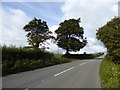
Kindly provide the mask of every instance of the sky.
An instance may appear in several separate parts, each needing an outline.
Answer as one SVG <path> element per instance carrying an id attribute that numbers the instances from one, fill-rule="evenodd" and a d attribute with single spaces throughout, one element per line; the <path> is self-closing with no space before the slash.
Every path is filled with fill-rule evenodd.
<path id="1" fill-rule="evenodd" d="M 76 18 L 81 18 L 81 22 L 80 24 L 84 29 L 84 36 L 87 37 L 88 43 L 85 47 L 78 52 L 75 53 L 82 53 L 86 52 L 89 53 L 104 52 L 107 50 L 106 49 L 102 43 L 96 39 L 96 30 L 97 30 L 104 25 L 109 21 L 116 16 L 118 16 L 118 1 L 120 0 L 55 0 L 34 0 L 34 2 L 31 0 L 5 0 L 0 4 L 2 4 L 0 8 L 0 23 L 1 21 L 0 28 L 0 43 L 1 45 L 5 44 L 7 45 L 26 46 L 28 45 L 27 39 L 25 35 L 26 35 L 26 33 L 23 29 L 24 25 L 25 25 L 35 17 L 42 20 L 47 21 L 48 27 L 49 25 L 49 30 L 52 31 L 54 36 L 56 36 L 54 32 L 59 26 L 59 23 L 62 22 L 67 19 L 73 18 L 78 19 Z M 50 47 L 48 51 L 55 53 L 65 53 L 65 50 L 63 50 L 49 40 L 48 42 L 51 44 L 47 45 Z M 70 52 L 73 53 L 75 52 Z"/>

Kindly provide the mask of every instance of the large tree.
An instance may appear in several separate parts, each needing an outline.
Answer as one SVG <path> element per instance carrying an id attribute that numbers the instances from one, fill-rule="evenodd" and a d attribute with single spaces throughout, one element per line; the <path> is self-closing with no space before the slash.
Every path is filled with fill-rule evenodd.
<path id="1" fill-rule="evenodd" d="M 98 39 L 102 41 L 107 49 L 109 55 L 113 56 L 114 57 L 119 57 L 120 59 L 120 54 L 119 56 L 120 52 L 120 18 L 118 17 L 116 17 L 111 20 L 112 21 L 106 22 L 108 23 L 103 26 L 104 27 L 99 28 L 96 34 Z M 120 60 L 119 61 L 120 63 Z"/>
<path id="2" fill-rule="evenodd" d="M 37 47 L 38 49 L 39 45 L 41 45 L 48 39 L 52 38 L 52 36 L 50 34 L 53 32 L 49 31 L 49 29 L 46 21 L 42 21 L 41 19 L 34 18 L 33 20 L 28 23 L 28 24 L 23 27 L 23 28 L 27 33 L 28 31 L 27 35 L 26 35 L 30 46 L 31 44 L 33 47 Z"/>
<path id="3" fill-rule="evenodd" d="M 110 53 L 116 49 L 119 49 L 120 47 L 120 18 L 115 17 L 115 19 L 114 17 L 111 21 L 107 22 L 108 23 L 103 26 L 104 27 L 99 28 L 96 34 L 98 39 L 102 41 L 106 47 L 108 51 L 108 53 Z"/>
<path id="4" fill-rule="evenodd" d="M 65 21 L 60 23 L 59 26 L 59 27 L 55 32 L 57 35 L 56 41 L 58 46 L 66 50 L 66 54 L 70 53 L 68 52 L 71 51 L 78 51 L 86 45 L 87 41 L 87 40 L 83 38 L 83 36 L 84 32 L 82 26 L 81 28 L 79 22 L 80 24 L 80 18 L 78 19 L 73 19 L 65 20 Z"/>

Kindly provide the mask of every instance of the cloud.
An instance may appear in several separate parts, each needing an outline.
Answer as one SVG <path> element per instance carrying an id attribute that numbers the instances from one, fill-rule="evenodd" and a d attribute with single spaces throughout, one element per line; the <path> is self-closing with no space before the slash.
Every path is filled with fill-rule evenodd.
<path id="1" fill-rule="evenodd" d="M 66 19 L 72 18 L 76 18 L 80 17 L 81 19 L 81 25 L 84 29 L 85 33 L 84 34 L 85 37 L 87 37 L 88 43 L 85 47 L 78 52 L 76 53 L 81 53 L 85 52 L 89 53 L 92 52 L 106 51 L 103 44 L 96 39 L 96 30 L 100 27 L 104 25 L 105 25 L 105 23 L 115 16 L 117 16 L 117 2 L 120 0 L 91 0 L 93 1 L 87 0 L 66 0 L 64 4 L 61 6 L 62 13 L 63 14 L 62 19 L 61 21 L 63 21 Z M 23 46 L 27 45 L 27 41 L 26 34 L 22 29 L 25 24 L 26 24 L 31 20 L 30 15 L 32 15 L 33 14 L 29 14 L 29 16 L 23 10 L 15 8 L 6 7 L 2 9 L 0 9 L 0 17 L 2 17 L 0 21 L 2 21 L 2 24 L 0 24 L 0 28 L 2 28 L 2 37 L 0 37 L 0 43 L 4 44 L 4 43 L 8 45 L 12 44 L 18 46 Z M 56 45 L 50 40 L 48 42 L 50 43 L 49 47 L 50 47 L 49 51 L 56 53 L 65 53 L 65 51 L 60 48 Z M 54 25 L 50 26 L 50 31 L 52 31 L 54 36 L 56 36 L 57 35 L 53 32 L 58 28 L 58 25 Z M 31 6 L 27 5 L 26 7 L 31 10 L 36 11 L 36 10 L 42 13 L 45 10 L 46 12 L 47 7 L 43 9 L 43 11 L 39 11 L 37 7 L 37 9 L 31 8 Z M 46 21 L 50 18 L 52 18 L 49 13 L 45 14 L 48 16 L 46 20 Z M 61 19 L 62 18 L 55 19 L 57 20 Z M 55 15 L 56 16 L 59 13 L 55 14 Z M 61 11 L 57 11 L 60 12 L 61 12 Z M 11 0 L 7 0 L 9 1 Z M 54 18 L 54 14 L 53 17 Z"/>
<path id="2" fill-rule="evenodd" d="M 48 40 L 46 41 L 50 44 L 46 45 L 50 48 L 46 50 L 52 52 L 54 53 L 63 54 L 66 53 L 64 52 L 66 51 L 61 48 L 59 48 L 53 40 Z M 55 37 L 57 37 L 57 34 L 55 32 L 56 28 L 57 30 L 59 26 L 57 25 L 52 25 L 54 26 L 50 26 L 49 30 L 54 34 L 51 34 Z"/>
<path id="3" fill-rule="evenodd" d="M 6 8 L 3 9 L 2 7 L 2 44 L 13 45 L 20 46 L 24 46 L 28 43 L 26 43 L 27 39 L 25 35 L 26 35 L 26 34 L 23 29 L 24 25 L 29 21 L 30 21 L 30 17 L 26 15 L 26 13 L 19 9 L 14 9 L 6 7 Z"/>
<path id="4" fill-rule="evenodd" d="M 2 7 L 0 7 L 0 45 L 2 42 Z"/>
<path id="5" fill-rule="evenodd" d="M 25 25 L 31 20 L 32 20 L 25 12 L 19 9 L 16 9 L 7 7 L 5 8 L 3 10 L 3 7 L 0 11 L 0 17 L 3 17 L 1 18 L 2 22 L 2 25 L 1 23 L 0 28 L 2 28 L 2 37 L 0 39 L 0 44 L 10 45 L 21 46 L 25 46 L 29 43 L 27 43 L 26 33 L 23 29 L 24 25 Z M 62 53 L 65 51 L 61 49 L 51 40 L 46 41 L 49 43 L 48 47 L 50 48 L 46 51 L 49 51 L 55 53 Z M 56 35 L 54 31 L 58 28 L 58 25 L 54 25 L 49 27 L 50 31 L 52 31 L 53 34 L 52 35 L 56 37 Z M 2 12 L 2 16 L 1 14 Z"/>
<path id="6" fill-rule="evenodd" d="M 84 36 L 87 37 L 88 43 L 80 52 L 85 52 L 83 51 L 90 52 L 95 52 L 106 51 L 106 50 L 104 46 L 101 42 L 96 39 L 96 30 L 104 25 L 105 25 L 106 22 L 110 20 L 115 16 L 117 16 L 117 7 L 118 3 L 116 3 L 120 0 L 91 0 L 93 1 L 87 0 L 78 0 L 70 1 L 72 0 L 67 0 L 61 8 L 61 9 L 64 14 L 63 19 L 62 17 L 62 21 L 66 19 L 73 18 L 79 18 L 80 16 L 81 20 L 81 24 L 80 24 L 84 29 Z"/>
<path id="7" fill-rule="evenodd" d="M 55 30 L 57 30 L 59 26 L 57 25 L 52 25 L 54 26 L 50 26 L 49 30 L 51 31 L 53 36 L 56 37 L 57 35 L 55 32 Z"/>
<path id="8" fill-rule="evenodd" d="M 5 1 L 1 1 L 4 2 L 64 2 L 66 0 L 3 0 Z"/>
<path id="9" fill-rule="evenodd" d="M 111 9 L 114 13 L 116 13 L 117 16 L 118 14 L 118 5 L 113 5 Z"/>
<path id="10" fill-rule="evenodd" d="M 98 40 L 93 37 L 92 37 L 88 39 L 88 45 L 87 43 L 86 47 L 83 47 L 85 48 L 81 50 L 81 54 L 82 53 L 86 52 L 91 53 L 104 52 L 106 51 L 106 49 L 103 44 L 103 43 L 98 41 Z"/>
<path id="11" fill-rule="evenodd" d="M 0 12 L 1 13 L 3 14 L 2 17 L 0 13 L 0 15 L 2 22 L 2 24 L 0 26 L 2 29 L 2 37 L 0 39 L 0 44 L 4 45 L 3 44 L 10 46 L 9 45 L 21 46 L 25 46 L 29 43 L 27 43 L 26 33 L 23 29 L 24 25 L 25 25 L 31 20 L 32 20 L 25 12 L 20 9 L 11 8 L 9 7 L 4 7 L 6 8 L 2 8 Z M 51 47 L 47 50 L 54 53 L 62 53 L 65 51 L 61 49 L 51 40 L 46 41 L 49 42 L 48 48 L 49 47 Z M 53 33 L 52 35 L 56 37 L 56 35 L 54 31 L 58 28 L 58 25 L 54 25 L 49 27 L 50 31 L 54 32 Z"/>

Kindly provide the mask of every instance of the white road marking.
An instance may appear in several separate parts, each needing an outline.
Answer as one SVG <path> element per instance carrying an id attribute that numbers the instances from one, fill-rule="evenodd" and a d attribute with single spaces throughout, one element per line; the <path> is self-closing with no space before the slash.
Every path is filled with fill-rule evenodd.
<path id="1" fill-rule="evenodd" d="M 24 89 L 26 90 L 30 89 L 28 88 Z"/>
<path id="2" fill-rule="evenodd" d="M 84 62 L 84 63 L 79 64 L 79 66 L 86 64 L 88 62 Z"/>
<path id="3" fill-rule="evenodd" d="M 65 70 L 59 73 L 54 75 L 55 77 L 59 75 L 68 71 L 76 67 L 72 67 L 70 68 Z"/>
<path id="4" fill-rule="evenodd" d="M 43 82 L 45 81 L 43 80 L 42 80 Z"/>
<path id="5" fill-rule="evenodd" d="M 59 75 L 72 69 L 76 67 L 72 67 L 70 68 L 65 70 L 59 73 L 54 75 L 55 77 Z M 86 64 L 88 62 L 84 62 L 84 63 L 79 64 L 79 66 Z"/>
<path id="6" fill-rule="evenodd" d="M 92 62 L 96 60 L 91 60 L 88 62 Z"/>

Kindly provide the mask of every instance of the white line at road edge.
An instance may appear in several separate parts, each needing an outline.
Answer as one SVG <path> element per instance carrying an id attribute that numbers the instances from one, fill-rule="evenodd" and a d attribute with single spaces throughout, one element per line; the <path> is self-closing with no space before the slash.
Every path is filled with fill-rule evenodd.
<path id="1" fill-rule="evenodd" d="M 55 77 L 59 75 L 72 69 L 76 67 L 72 67 L 70 68 L 65 70 L 59 73 L 54 75 Z"/>
<path id="2" fill-rule="evenodd" d="M 88 62 L 84 62 L 84 63 L 79 64 L 80 66 L 86 64 Z"/>

